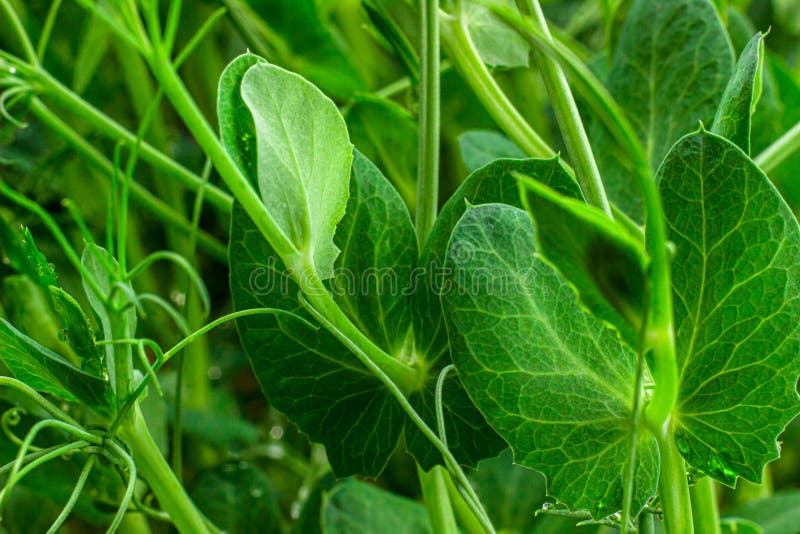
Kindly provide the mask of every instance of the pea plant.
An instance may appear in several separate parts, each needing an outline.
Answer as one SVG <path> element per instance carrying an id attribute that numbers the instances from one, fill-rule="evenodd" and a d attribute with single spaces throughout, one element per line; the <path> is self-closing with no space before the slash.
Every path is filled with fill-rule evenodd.
<path id="1" fill-rule="evenodd" d="M 53 206 L 11 173 L 16 140 L 0 153 L 0 243 L 4 255 L 0 355 L 3 453 L 0 531 L 17 532 L 13 519 L 44 486 L 58 509 L 43 529 L 208 532 L 629 532 L 652 533 L 794 532 L 800 522 L 800 499 L 794 491 L 772 493 L 782 433 L 800 411 L 800 228 L 795 217 L 800 78 L 765 48 L 771 36 L 751 24 L 747 2 L 699 0 L 617 0 L 541 3 L 537 0 L 365 0 L 361 2 L 193 2 L 145 0 L 52 2 L 41 13 L 11 0 L 0 0 L 4 37 L 0 54 L 0 114 L 9 140 L 37 123 L 102 178 L 92 191 L 82 173 Z M 238 414 L 210 416 L 223 353 L 208 342 L 234 323 L 250 368 L 272 410 L 264 431 Z M 91 103 L 91 85 L 108 47 L 115 48 L 139 120 L 136 130 Z M 61 82 L 59 27 L 70 9 L 89 20 L 71 86 Z M 195 160 L 169 150 L 169 124 L 189 138 Z M 222 435 L 234 427 L 250 437 L 244 451 L 233 451 Z M 223 64 L 210 95 L 196 95 L 211 66 Z M 383 80 L 399 70 L 404 75 L 380 90 L 366 79 Z M 165 248 L 144 242 L 163 229 Z M 184 438 L 200 432 L 222 447 Z M 268 461 L 293 474 L 256 468 Z"/>

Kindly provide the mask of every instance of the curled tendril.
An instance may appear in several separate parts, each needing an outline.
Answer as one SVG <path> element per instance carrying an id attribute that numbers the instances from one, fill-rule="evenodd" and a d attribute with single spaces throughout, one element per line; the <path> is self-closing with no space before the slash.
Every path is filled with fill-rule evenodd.
<path id="1" fill-rule="evenodd" d="M 435 390 L 435 407 L 438 431 L 440 440 L 447 446 L 447 440 L 444 417 L 443 404 L 443 388 L 445 380 L 449 372 L 454 369 L 454 364 L 450 364 L 442 368 L 437 379 Z"/>
<path id="2" fill-rule="evenodd" d="M 6 90 L 0 94 L 0 116 L 14 126 L 21 129 L 27 127 L 27 123 L 19 120 L 12 115 L 8 107 L 12 107 L 16 102 L 34 92 L 34 88 L 27 84 L 18 84 Z"/>
<path id="3" fill-rule="evenodd" d="M 13 407 L 6 411 L 5 411 L 0 419 L 0 428 L 2 428 L 2 432 L 8 437 L 11 442 L 18 446 L 22 446 L 24 441 L 15 434 L 11 427 L 19 425 L 22 415 L 27 415 L 28 411 L 21 407 Z M 42 450 L 40 447 L 31 446 L 29 450 L 36 452 Z"/>

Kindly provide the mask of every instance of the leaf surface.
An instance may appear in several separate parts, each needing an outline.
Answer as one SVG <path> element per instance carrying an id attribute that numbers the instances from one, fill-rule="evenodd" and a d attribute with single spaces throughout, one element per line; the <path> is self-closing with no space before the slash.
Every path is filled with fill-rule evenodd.
<path id="1" fill-rule="evenodd" d="M 59 355 L 20 332 L 4 319 L 0 319 L 0 357 L 17 378 L 37 390 L 52 394 L 64 400 L 82 402 L 103 415 L 109 415 L 113 410 L 113 395 L 109 384 L 106 380 L 87 373 L 76 367 Z"/>
<path id="2" fill-rule="evenodd" d="M 738 146 L 746 153 L 750 153 L 750 141 L 751 119 L 759 99 L 761 91 L 764 49 L 763 48 L 763 36 L 759 31 L 748 43 L 740 55 L 731 78 L 726 87 L 712 125 L 711 131 L 730 140 Z"/>
<path id="3" fill-rule="evenodd" d="M 402 107 L 390 100 L 364 95 L 354 97 L 353 103 L 346 109 L 345 114 L 350 137 L 356 148 L 378 167 L 396 188 L 409 208 L 413 213 L 416 201 L 418 125 L 412 115 Z"/>
<path id="4" fill-rule="evenodd" d="M 733 68 L 733 53 L 726 33 L 712 4 L 707 0 L 636 0 L 631 7 L 625 21 L 607 81 L 608 90 L 622 108 L 643 145 L 653 170 L 657 169 L 667 152 L 677 139 L 695 129 L 699 120 L 710 124 Z M 625 212 L 637 220 L 642 221 L 643 209 L 635 174 L 610 136 L 598 125 L 593 130 L 595 153 L 610 199 Z"/>
<path id="5" fill-rule="evenodd" d="M 347 202 L 352 150 L 345 123 L 335 104 L 312 84 L 300 76 L 265 62 L 258 62 L 247 70 L 241 78 L 241 97 L 252 114 L 256 134 L 257 182 L 263 203 L 286 237 L 313 262 L 313 266 L 322 280 L 330 277 L 339 251 L 333 242 L 336 226 L 343 216 Z"/>
<path id="6" fill-rule="evenodd" d="M 646 255 L 643 242 L 635 239 L 623 228 L 597 208 L 588 205 L 581 199 L 566 197 L 534 179 L 519 174 L 522 201 L 536 225 L 539 250 L 575 288 L 581 300 L 595 316 L 613 325 L 631 347 L 637 347 L 646 308 Z M 550 160 L 558 169 L 564 181 L 571 179 L 556 160 Z"/>
<path id="7" fill-rule="evenodd" d="M 528 66 L 530 49 L 526 40 L 496 17 L 484 3 L 474 0 L 466 0 L 463 7 L 465 20 L 472 40 L 482 60 L 490 66 L 511 68 Z M 513 0 L 496 0 L 496 2 L 516 10 L 516 5 Z"/>
<path id="8" fill-rule="evenodd" d="M 491 203 L 468 210 L 456 226 L 450 241 L 447 265 L 451 268 L 454 286 L 443 299 L 454 332 L 463 338 L 464 349 L 452 353 L 459 373 L 471 397 L 496 431 L 511 445 L 516 463 L 541 471 L 548 478 L 548 492 L 573 509 L 587 509 L 598 519 L 622 509 L 622 472 L 629 453 L 636 355 L 620 342 L 615 331 L 580 307 L 573 290 L 541 256 L 536 248 L 533 223 L 523 210 Z M 638 444 L 633 507 L 637 511 L 655 491 L 658 474 L 657 446 L 651 435 L 642 432 Z M 468 256 L 456 252 L 460 247 L 472 251 Z"/>
<path id="9" fill-rule="evenodd" d="M 794 216 L 763 173 L 736 145 L 714 134 L 702 131 L 683 138 L 670 152 L 658 174 L 670 239 L 677 245 L 672 267 L 676 345 L 680 379 L 675 438 L 679 449 L 690 465 L 726 484 L 733 485 L 737 476 L 759 483 L 764 464 L 778 457 L 777 436 L 800 409 L 796 386 L 800 371 L 798 327 L 800 323 L 800 231 Z"/>
<path id="10" fill-rule="evenodd" d="M 525 159 L 525 154 L 505 136 L 497 132 L 486 130 L 471 130 L 462 134 L 458 139 L 462 159 L 467 169 L 471 173 L 497 159 Z"/>
<path id="11" fill-rule="evenodd" d="M 399 496 L 356 479 L 348 479 L 338 484 L 325 496 L 322 514 L 322 532 L 326 534 L 349 534 L 355 532 L 367 534 L 422 534 L 431 533 L 427 512 L 423 505 L 404 497 Z"/>

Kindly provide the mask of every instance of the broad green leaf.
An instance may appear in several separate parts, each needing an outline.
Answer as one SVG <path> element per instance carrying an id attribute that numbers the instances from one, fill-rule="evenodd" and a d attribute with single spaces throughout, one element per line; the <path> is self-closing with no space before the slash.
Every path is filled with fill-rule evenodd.
<path id="1" fill-rule="evenodd" d="M 643 241 L 634 239 L 627 231 L 597 208 L 590 206 L 580 199 L 566 197 L 534 179 L 519 175 L 522 201 L 535 223 L 539 250 L 575 288 L 580 299 L 595 316 L 613 325 L 631 347 L 637 347 L 646 308 L 646 255 Z M 569 178 L 557 160 L 549 160 L 564 176 L 564 180 Z"/>
<path id="2" fill-rule="evenodd" d="M 409 209 L 414 212 L 416 200 L 418 125 L 412 115 L 402 107 L 389 100 L 366 95 L 354 97 L 352 104 L 346 108 L 344 115 L 347 122 L 350 137 L 356 148 L 378 167 L 398 190 Z"/>
<path id="3" fill-rule="evenodd" d="M 277 503 L 278 495 L 268 477 L 254 464 L 241 461 L 228 461 L 210 470 L 200 473 L 191 488 L 190 495 L 202 513 L 218 527 L 228 534 L 248 534 L 254 532 L 269 534 L 281 534 L 281 513 Z"/>
<path id="4" fill-rule="evenodd" d="M 113 395 L 109 383 L 104 379 L 87 373 L 76 367 L 59 355 L 20 332 L 4 319 L 0 319 L 0 357 L 16 377 L 35 389 L 49 393 L 68 401 L 78 400 L 102 415 L 109 415 L 114 409 Z"/>
<path id="5" fill-rule="evenodd" d="M 441 296 L 448 291 L 451 283 L 448 279 L 445 263 L 448 242 L 453 229 L 469 204 L 475 205 L 500 201 L 520 207 L 519 193 L 513 171 L 534 176 L 565 194 L 580 197 L 579 187 L 570 177 L 560 172 L 548 160 L 524 160 L 496 160 L 471 174 L 443 207 L 421 253 L 414 281 L 415 289 L 412 304 L 415 343 L 417 352 L 424 357 L 429 369 L 430 378 L 422 394 L 412 395 L 411 400 L 415 408 L 429 424 L 435 424 L 434 395 L 435 379 L 441 369 L 450 363 L 450 353 L 462 350 L 460 338 L 448 334 L 442 309 Z M 502 440 L 487 426 L 484 419 L 473 405 L 455 374 L 450 374 L 443 389 L 443 403 L 448 440 L 457 458 L 472 464 L 483 458 L 495 455 L 504 447 Z M 408 446 L 418 460 L 426 466 L 438 461 L 439 456 L 421 434 L 415 433 L 405 436 Z"/>
<path id="6" fill-rule="evenodd" d="M 322 533 L 327 534 L 350 534 L 356 532 L 364 534 L 424 534 L 432 532 L 430 526 L 426 509 L 422 504 L 378 488 L 370 484 L 353 479 L 347 479 L 336 485 L 324 498 L 322 514 Z"/>
<path id="7" fill-rule="evenodd" d="M 732 141 L 746 153 L 750 153 L 750 132 L 751 118 L 755 110 L 761 93 L 764 49 L 763 44 L 763 36 L 759 31 L 749 42 L 739 57 L 732 76 L 724 92 L 712 124 L 711 131 Z"/>
<path id="8" fill-rule="evenodd" d="M 380 382 L 331 334 L 323 329 L 314 331 L 292 319 L 268 316 L 253 316 L 237 320 L 237 327 L 242 344 L 248 355 L 262 390 L 275 408 L 281 411 L 314 441 L 325 445 L 330 463 L 337 475 L 361 474 L 367 476 L 378 476 L 397 445 L 403 426 L 403 416 L 399 405 Z M 232 217 L 229 258 L 231 290 L 235 309 L 240 310 L 258 307 L 280 308 L 309 318 L 297 300 L 299 288 L 288 275 L 288 271 L 241 207 L 236 203 Z"/>
<path id="9" fill-rule="evenodd" d="M 790 490 L 777 493 L 769 497 L 750 501 L 729 511 L 727 515 L 737 518 L 747 519 L 759 525 L 764 534 L 797 534 L 800 523 L 800 491 Z"/>
<path id="10" fill-rule="evenodd" d="M 490 66 L 511 68 L 528 66 L 530 50 L 527 41 L 497 18 L 483 2 L 472 0 L 465 0 L 463 8 L 467 27 L 473 42 L 482 60 Z M 516 3 L 512 0 L 496 0 L 497 3 L 516 9 Z"/>
<path id="11" fill-rule="evenodd" d="M 453 287 L 443 298 L 452 331 L 463 338 L 464 350 L 453 351 L 453 358 L 468 393 L 495 430 L 511 445 L 516 463 L 541 471 L 548 479 L 548 492 L 574 510 L 587 509 L 598 519 L 622 509 L 622 472 L 630 449 L 636 355 L 620 341 L 615 331 L 580 307 L 573 289 L 540 255 L 536 248 L 534 226 L 525 211 L 493 203 L 468 210 L 457 225 L 450 240 L 447 265 L 452 271 Z M 638 511 L 655 492 L 658 473 L 658 449 L 652 436 L 643 432 L 638 439 L 633 508 Z"/>
<path id="12" fill-rule="evenodd" d="M 725 139 L 703 130 L 683 138 L 672 150 L 657 174 L 670 236 L 677 249 L 672 265 L 676 345 L 680 383 L 675 419 L 675 437 L 679 451 L 693 467 L 731 486 L 738 476 L 759 483 L 764 465 L 779 456 L 776 438 L 800 410 L 796 385 L 800 371 L 798 327 L 800 323 L 800 231 L 794 216 L 763 173 L 740 149 Z"/>
<path id="13" fill-rule="evenodd" d="M 725 518 L 721 520 L 720 525 L 722 534 L 764 534 L 764 532 L 759 525 L 746 519 L 736 518 Z"/>
<path id="14" fill-rule="evenodd" d="M 252 114 L 255 127 L 257 163 L 257 181 L 262 201 L 280 229 L 313 264 L 291 267 L 298 268 L 313 267 L 322 279 L 330 278 L 339 251 L 333 242 L 336 226 L 343 216 L 347 202 L 352 150 L 345 123 L 335 104 L 307 80 L 281 68 L 264 62 L 253 65 L 241 78 L 241 96 Z"/>
<path id="15" fill-rule="evenodd" d="M 347 208 L 347 215 L 339 225 L 334 242 L 342 251 L 331 285 L 337 302 L 363 333 L 390 354 L 399 357 L 409 357 L 403 353 L 411 324 L 409 289 L 413 267 L 418 256 L 415 230 L 407 209 L 400 197 L 376 167 L 359 152 L 355 152 L 350 183 L 350 197 Z"/>
<path id="16" fill-rule="evenodd" d="M 635 0 L 627 15 L 607 81 L 608 90 L 622 108 L 643 145 L 653 170 L 657 168 L 671 146 L 682 136 L 696 129 L 699 120 L 710 125 L 733 68 L 733 55 L 728 37 L 712 4 L 707 0 Z M 614 140 L 597 124 L 592 130 L 594 152 L 610 198 L 618 207 L 638 221 L 642 219 L 643 210 L 635 173 Z"/>
<path id="17" fill-rule="evenodd" d="M 493 131 L 485 130 L 472 130 L 464 133 L 458 138 L 462 159 L 467 169 L 471 173 L 497 159 L 525 159 L 524 153 L 504 135 Z"/>

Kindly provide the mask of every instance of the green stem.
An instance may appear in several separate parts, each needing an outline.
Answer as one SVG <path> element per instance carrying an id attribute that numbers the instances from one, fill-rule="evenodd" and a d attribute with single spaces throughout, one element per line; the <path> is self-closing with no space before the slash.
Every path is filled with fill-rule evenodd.
<path id="1" fill-rule="evenodd" d="M 714 480 L 707 476 L 705 476 L 696 481 L 694 485 L 690 487 L 693 521 L 695 532 L 706 534 L 721 534 L 721 528 L 717 502 L 716 491 Z"/>
<path id="2" fill-rule="evenodd" d="M 437 217 L 438 203 L 440 134 L 440 60 L 439 15 L 438 0 L 420 0 L 421 25 L 421 49 L 420 112 L 418 146 L 418 173 L 416 219 L 417 240 L 421 249 Z"/>
<path id="3" fill-rule="evenodd" d="M 39 59 L 35 49 L 15 10 L 8 0 L 0 0 L 0 7 L 2 7 L 11 23 L 13 29 L 16 34 L 20 44 L 22 46 L 25 56 L 30 63 L 35 66 L 39 67 Z"/>
<path id="4" fill-rule="evenodd" d="M 588 203 L 598 207 L 613 219 L 610 205 L 602 181 L 580 114 L 563 70 L 557 61 L 540 51 L 536 54 L 540 68 L 567 151 L 574 165 L 576 176 Z M 531 21 L 547 39 L 553 42 L 545 17 L 538 0 L 517 0 L 521 10 L 529 15 Z"/>
<path id="5" fill-rule="evenodd" d="M 117 399 L 127 399 L 133 388 L 134 377 L 133 376 L 133 359 L 130 345 L 124 344 L 113 345 L 114 382 Z M 119 312 L 109 309 L 109 316 L 111 324 L 111 340 L 123 339 L 127 339 L 131 337 L 130 326 L 127 319 L 128 311 Z M 113 308 L 113 301 L 110 307 L 108 308 Z"/>
<path id="6" fill-rule="evenodd" d="M 79 134 L 63 121 L 37 98 L 31 100 L 30 111 L 46 126 L 62 137 L 69 144 L 80 153 L 89 161 L 94 164 L 105 178 L 110 180 L 114 170 L 113 164 Z M 132 181 L 130 185 L 130 192 L 133 200 L 141 207 L 168 225 L 187 235 L 192 232 L 192 225 L 188 220 L 137 182 Z M 205 231 L 199 231 L 197 239 L 200 246 L 214 258 L 223 262 L 227 262 L 227 250 L 225 245 Z"/>
<path id="7" fill-rule="evenodd" d="M 754 159 L 755 163 L 767 174 L 771 172 L 795 152 L 800 148 L 800 123 L 798 123 L 787 132 L 765 149 Z"/>
<path id="8" fill-rule="evenodd" d="M 62 108 L 80 117 L 91 125 L 100 134 L 113 139 L 123 141 L 130 146 L 136 145 L 137 136 L 94 107 L 50 75 L 47 71 L 39 70 L 36 76 L 46 94 Z M 192 191 L 197 191 L 201 186 L 206 187 L 206 199 L 210 204 L 224 213 L 229 213 L 232 209 L 232 198 L 228 194 L 213 186 L 203 184 L 203 179 L 193 173 L 147 143 L 142 143 L 140 150 L 140 157 L 151 165 L 178 180 Z"/>
<path id="9" fill-rule="evenodd" d="M 526 121 L 504 93 L 481 59 L 470 36 L 464 19 L 441 13 L 441 37 L 442 43 L 453 63 L 496 123 L 523 152 L 532 157 L 552 157 L 554 152 Z"/>
<path id="10" fill-rule="evenodd" d="M 181 484 L 174 475 L 169 466 L 152 437 L 143 417 L 137 407 L 131 421 L 120 427 L 120 436 L 126 441 L 132 452 L 138 471 L 148 483 L 158 499 L 161 508 L 168 513 L 178 530 L 183 534 L 201 534 L 210 532 L 205 519 L 192 502 Z"/>
<path id="11" fill-rule="evenodd" d="M 445 479 L 450 476 L 442 466 L 434 466 L 429 472 L 425 472 L 418 464 L 417 469 L 422 491 L 423 497 L 432 529 L 438 534 L 459 534 Z"/>
<path id="12" fill-rule="evenodd" d="M 692 509 L 687 480 L 685 463 L 675 444 L 672 429 L 672 421 L 668 420 L 661 429 L 654 429 L 659 450 L 660 461 L 659 490 L 665 526 L 664 530 L 668 534 L 693 534 L 694 530 L 692 515 Z M 698 534 L 706 534 L 704 530 Z"/>

